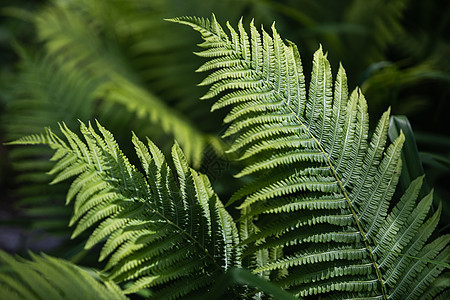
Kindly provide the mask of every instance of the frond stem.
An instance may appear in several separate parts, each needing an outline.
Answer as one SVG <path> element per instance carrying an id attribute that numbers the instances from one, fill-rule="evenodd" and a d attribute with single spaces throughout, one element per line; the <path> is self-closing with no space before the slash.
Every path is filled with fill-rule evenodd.
<path id="1" fill-rule="evenodd" d="M 206 257 L 209 257 L 213 263 L 213 264 L 218 270 L 223 271 L 221 266 L 217 263 L 214 257 L 210 254 L 208 250 L 201 245 L 193 236 L 184 230 L 175 223 L 169 219 L 163 214 L 157 210 L 150 205 L 146 205 L 150 210 L 164 220 L 170 225 L 174 227 L 179 231 L 186 237 L 187 241 L 191 241 L 198 246 L 201 251 L 205 253 Z M 79 157 L 76 152 L 75 154 L 71 148 L 54 142 L 53 145 L 60 146 L 54 148 L 62 148 L 69 152 L 73 154 L 80 160 L 84 161 L 89 167 L 94 169 L 95 172 L 99 173 L 102 178 L 106 175 L 104 170 L 97 170 L 96 165 L 88 161 L 83 157 Z M 137 194 L 137 190 L 133 190 L 127 187 L 123 188 L 133 194 L 135 191 Z M 142 199 L 138 194 L 132 199 Z M 147 201 L 139 201 L 146 204 L 147 204 Z M 110 179 L 109 177 L 105 179 Z"/>
<path id="2" fill-rule="evenodd" d="M 388 300 L 386 288 L 383 281 L 381 272 L 377 264 L 372 250 L 370 246 L 369 241 L 357 216 L 356 212 L 348 195 L 342 182 L 338 176 L 336 170 L 331 162 L 330 158 L 321 144 L 317 139 L 311 132 L 308 127 L 304 124 L 286 100 L 284 96 L 274 87 L 272 83 L 265 80 L 261 73 L 261 78 L 265 83 L 273 88 L 273 90 L 280 98 L 294 116 L 301 126 L 305 128 L 314 141 L 315 141 L 323 155 L 326 157 L 328 165 L 332 171 L 335 178 L 347 202 L 349 207 L 363 240 L 365 247 L 369 254 L 371 261 L 376 273 L 378 281 L 380 282 L 382 295 L 384 300 Z M 250 69 L 251 68 L 251 64 L 243 58 L 242 59 Z M 232 50 L 236 51 L 235 49 Z"/>
<path id="3" fill-rule="evenodd" d="M 328 166 L 330 167 L 332 171 L 334 176 L 337 181 L 342 192 L 349 206 L 351 212 L 362 237 L 363 241 L 375 270 L 378 281 L 380 282 L 382 295 L 384 300 L 388 300 L 386 288 L 383 281 L 381 272 L 377 264 L 372 250 L 366 235 L 358 218 L 356 212 L 348 195 L 346 191 L 344 186 L 331 162 L 330 158 L 321 144 L 317 139 L 311 132 L 308 127 L 304 124 L 289 104 L 289 103 L 285 98 L 273 84 L 269 82 L 264 77 L 261 71 L 256 69 L 252 67 L 252 63 L 241 54 L 238 48 L 236 50 L 233 44 L 229 44 L 213 31 L 209 30 L 209 33 L 215 36 L 224 42 L 227 47 L 234 52 L 236 56 L 244 63 L 245 63 L 248 68 L 253 69 L 268 86 L 272 87 L 272 89 L 280 98 L 290 111 L 295 117 L 301 126 L 304 127 L 316 143 L 322 153 L 326 157 Z"/>
<path id="4" fill-rule="evenodd" d="M 381 285 L 381 290 L 383 299 L 388 300 L 386 288 L 383 281 L 381 272 L 376 262 L 373 252 L 371 248 L 367 237 L 357 216 L 356 212 L 348 195 L 342 182 L 339 178 L 336 171 L 331 162 L 330 158 L 321 144 L 317 139 L 311 132 L 308 127 L 304 124 L 292 108 L 287 102 L 283 96 L 273 87 L 273 89 L 279 96 L 291 112 L 295 117 L 302 127 L 304 127 L 316 143 L 322 153 L 326 157 L 327 163 L 332 171 L 334 176 L 337 181 L 342 192 L 348 204 L 352 214 L 354 218 L 359 231 L 363 239 L 364 245 L 368 252 L 376 273 L 378 279 Z M 263 79 L 270 87 L 272 84 Z"/>
<path id="5" fill-rule="evenodd" d="M 363 229 L 355 210 L 342 182 L 339 178 L 337 174 L 336 170 L 333 166 L 329 157 L 320 143 L 316 138 L 309 130 L 301 121 L 297 116 L 293 110 L 288 106 L 297 119 L 305 129 L 309 132 L 311 136 L 317 144 L 319 148 L 325 156 L 327 158 L 327 162 L 334 175 L 345 198 L 348 204 L 357 226 L 363 239 L 364 244 L 367 250 L 368 250 L 369 256 L 375 269 L 376 274 L 379 281 L 381 285 L 381 289 L 382 295 L 385 300 L 388 300 L 388 296 L 387 293 L 386 288 L 383 281 L 381 272 L 378 266 L 376 261 L 368 239 Z"/>
<path id="6" fill-rule="evenodd" d="M 380 283 L 383 299 L 388 300 L 386 288 L 383 281 L 381 272 L 377 264 L 372 250 L 370 246 L 369 241 L 363 229 L 355 210 L 349 197 L 342 182 L 339 178 L 335 168 L 331 162 L 330 158 L 321 144 L 308 128 L 301 120 L 286 100 L 284 96 L 279 93 L 271 83 L 263 79 L 268 85 L 273 87 L 273 90 L 276 92 L 300 124 L 309 134 L 316 143 L 322 153 L 327 159 L 327 163 L 332 171 L 335 178 L 338 183 L 341 190 L 349 206 L 351 212 L 354 218 L 359 231 L 363 239 L 364 245 L 368 252 L 376 273 L 378 279 Z"/>
<path id="7" fill-rule="evenodd" d="M 193 236 L 184 230 L 175 223 L 165 217 L 164 215 L 150 207 L 155 213 L 156 214 L 166 221 L 166 222 L 174 227 L 187 237 L 187 241 L 193 241 L 206 255 L 208 257 L 211 259 L 214 265 L 218 270 L 223 271 L 221 266 L 217 263 L 214 257 L 210 254 L 208 250 L 201 245 Z"/>

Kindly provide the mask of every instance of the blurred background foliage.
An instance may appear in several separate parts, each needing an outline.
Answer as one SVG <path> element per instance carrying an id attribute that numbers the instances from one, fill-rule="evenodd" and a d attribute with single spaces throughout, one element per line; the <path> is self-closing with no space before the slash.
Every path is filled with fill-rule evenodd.
<path id="1" fill-rule="evenodd" d="M 199 40 L 195 33 L 164 21 L 164 18 L 186 15 L 209 16 L 213 11 L 222 24 L 227 20 L 233 25 L 243 16 L 245 25 L 253 19 L 268 30 L 274 21 L 283 37 L 296 43 L 300 49 L 307 78 L 311 70 L 312 53 L 322 44 L 336 73 L 340 61 L 347 70 L 350 88 L 361 87 L 368 101 L 372 128 L 382 112 L 391 106 L 393 115 L 405 115 L 410 122 L 419 152 L 415 159 L 407 162 L 411 165 L 423 165 L 429 186 L 435 188 L 437 202 L 442 201 L 445 207 L 440 230 L 448 230 L 446 220 L 450 219 L 449 194 L 450 141 L 447 121 L 449 108 L 450 80 L 450 46 L 449 39 L 450 5 L 449 1 L 393 0 L 82 0 L 57 0 L 49 1 L 2 0 L 0 30 L 0 143 L 26 135 L 41 132 L 44 126 L 57 127 L 62 120 L 70 126 L 76 126 L 77 122 L 97 119 L 114 133 L 125 152 L 131 153 L 130 130 L 141 137 L 148 136 L 163 149 L 169 149 L 174 138 L 180 143 L 194 167 L 208 174 L 224 203 L 233 191 L 228 190 L 234 168 L 225 153 L 226 143 L 218 139 L 223 130 L 220 112 L 209 113 L 210 103 L 198 100 L 206 90 L 196 85 L 202 80 L 195 71 L 202 59 L 193 55 Z M 66 186 L 49 186 L 50 177 L 44 173 L 50 169 L 49 150 L 37 147 L 24 148 L 0 146 L 0 180 L 1 196 L 0 233 L 1 247 L 13 252 L 22 251 L 27 248 L 57 252 L 61 256 L 75 261 L 83 258 L 82 245 L 76 241 L 68 242 L 69 232 L 66 228 L 70 210 L 64 206 Z"/>

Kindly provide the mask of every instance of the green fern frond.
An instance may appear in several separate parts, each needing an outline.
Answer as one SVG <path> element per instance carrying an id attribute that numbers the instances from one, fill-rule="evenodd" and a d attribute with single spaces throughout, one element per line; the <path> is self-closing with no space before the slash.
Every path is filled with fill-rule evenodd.
<path id="1" fill-rule="evenodd" d="M 76 69 L 83 73 L 85 77 L 97 82 L 95 91 L 90 96 L 103 102 L 117 103 L 126 108 L 140 119 L 150 123 L 159 130 L 154 131 L 172 135 L 182 145 L 188 159 L 197 169 L 201 164 L 204 148 L 209 145 L 219 153 L 223 152 L 223 145 L 215 135 L 205 133 L 204 119 L 207 110 L 196 102 L 195 93 L 191 93 L 196 81 L 187 79 L 180 72 L 188 60 L 184 59 L 183 64 L 176 65 L 175 70 L 169 75 L 161 71 L 161 61 L 179 60 L 178 53 L 185 53 L 185 45 L 191 45 L 192 41 L 184 37 L 175 38 L 169 33 L 164 34 L 170 38 L 161 39 L 160 35 L 170 30 L 162 19 L 162 13 L 167 5 L 162 2 L 145 4 L 140 1 L 116 1 L 112 3 L 105 1 L 78 1 L 67 3 L 56 3 L 41 10 L 35 17 L 34 21 L 40 41 L 44 42 L 49 55 L 62 62 L 65 68 Z M 165 71 L 170 69 L 164 64 Z"/>
<path id="2" fill-rule="evenodd" d="M 19 53 L 21 57 L 20 72 L 11 86 L 13 99 L 5 108 L 5 113 L 2 117 L 0 124 L 7 140 L 14 140 L 27 135 L 39 133 L 46 126 L 56 126 L 58 121 L 64 121 L 70 124 L 75 123 L 77 117 L 81 119 L 91 119 L 93 111 L 92 94 L 96 85 L 95 81 L 85 77 L 79 71 L 62 68 L 59 62 L 46 55 L 31 55 L 21 48 L 17 47 Z M 61 233 L 68 233 L 64 230 L 70 215 L 70 208 L 64 206 L 63 202 L 68 186 L 48 186 L 51 177 L 46 174 L 54 164 L 48 160 L 51 156 L 51 150 L 43 146 L 36 147 L 13 147 L 9 153 L 14 169 L 18 175 L 14 178 L 18 188 L 14 192 L 21 197 L 15 204 L 23 208 L 31 227 Z"/>
<path id="3" fill-rule="evenodd" d="M 2 273 L 0 276 L 0 294 L 2 299 L 25 299 L 29 300 L 40 299 L 115 299 L 128 299 L 120 288 L 114 282 L 107 280 L 101 278 L 91 271 L 83 269 L 69 262 L 48 256 L 43 254 L 39 256 L 31 253 L 32 260 L 26 260 L 20 257 L 15 258 L 0 250 L 0 265 L 2 269 Z"/>
<path id="4" fill-rule="evenodd" d="M 111 133 L 97 123 L 98 132 L 92 126 L 81 123 L 81 131 L 83 140 L 63 124 L 59 127 L 66 140 L 60 138 L 48 128 L 45 134 L 32 136 L 14 142 L 14 144 L 46 144 L 56 151 L 53 160 L 58 161 L 50 173 L 55 175 L 54 183 L 75 177 L 67 196 L 67 202 L 74 201 L 74 211 L 71 224 L 76 226 L 73 233 L 74 237 L 91 228 L 92 233 L 86 243 L 86 249 L 105 241 L 99 260 L 107 259 L 105 270 L 110 278 L 118 282 L 131 281 L 132 285 L 125 292 L 132 293 L 144 288 L 151 288 L 158 299 L 187 296 L 199 289 L 207 289 L 213 282 L 215 277 L 232 267 L 239 266 L 238 233 L 232 218 L 224 208 L 217 196 L 213 191 L 207 178 L 189 167 L 186 158 L 177 143 L 172 147 L 172 156 L 176 174 L 173 174 L 161 151 L 148 139 L 147 146 L 134 135 L 133 143 L 145 174 L 144 175 L 123 155 Z"/>
<path id="5" fill-rule="evenodd" d="M 225 135 L 236 137 L 231 150 L 236 152 L 247 165 L 237 176 L 250 176 L 252 182 L 237 193 L 231 200 L 240 202 L 242 224 L 247 228 L 242 240 L 246 254 L 254 258 L 250 265 L 256 273 L 271 272 L 272 278 L 277 278 L 274 272 L 284 274 L 275 281 L 300 296 L 321 295 L 327 297 L 386 299 L 399 297 L 417 299 L 435 279 L 443 268 L 433 260 L 448 262 L 448 236 L 426 243 L 439 218 L 440 209 L 426 221 L 431 206 L 432 194 L 417 202 L 417 196 L 422 184 L 422 178 L 415 180 L 398 203 L 391 203 L 401 169 L 400 153 L 404 139 L 403 135 L 386 147 L 389 110 L 382 117 L 370 139 L 366 100 L 358 88 L 348 95 L 347 80 L 344 69 L 340 66 L 333 89 L 331 66 L 321 48 L 314 54 L 311 78 L 307 94 L 300 55 L 294 44 L 283 42 L 273 25 L 271 36 L 263 28 L 260 33 L 251 22 L 249 35 L 239 21 L 237 32 L 227 23 L 231 35 L 226 34 L 213 15 L 211 19 L 188 17 L 175 18 L 170 21 L 188 25 L 200 32 L 204 40 L 199 46 L 205 49 L 197 54 L 210 60 L 199 69 L 213 71 L 202 83 L 212 86 L 203 99 L 219 97 L 213 109 L 226 107 L 230 108 L 224 122 L 231 123 Z M 256 258 L 269 249 L 281 249 L 283 254 L 261 260 Z M 416 289 L 403 289 L 414 282 L 418 284 Z M 420 270 L 426 270 L 426 274 L 420 275 Z"/>
<path id="6" fill-rule="evenodd" d="M 207 145 L 214 146 L 214 150 L 220 153 L 224 147 L 215 135 L 203 133 L 198 129 L 178 111 L 172 109 L 162 101 L 160 97 L 120 76 L 114 76 L 110 74 L 112 79 L 100 86 L 95 95 L 100 99 L 104 99 L 127 107 L 130 111 L 135 112 L 138 118 L 150 120 L 154 124 L 160 127 L 166 133 L 173 134 L 176 140 L 178 140 L 185 150 L 186 155 L 189 159 L 196 167 L 200 166 L 203 151 Z"/>

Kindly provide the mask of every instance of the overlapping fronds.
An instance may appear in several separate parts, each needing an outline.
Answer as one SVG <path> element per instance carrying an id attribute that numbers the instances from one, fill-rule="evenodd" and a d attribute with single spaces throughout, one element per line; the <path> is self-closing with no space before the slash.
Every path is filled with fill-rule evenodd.
<path id="1" fill-rule="evenodd" d="M 128 299 L 120 288 L 114 282 L 102 279 L 93 272 L 88 270 L 83 269 L 67 261 L 55 258 L 45 255 L 39 255 L 31 254 L 32 260 L 26 260 L 19 257 L 15 258 L 0 250 L 0 265 L 2 272 L 0 275 L 0 296 L 2 299 L 15 300 L 20 300 L 24 299 L 29 300 L 45 300 L 50 299 L 54 300 L 67 299 L 79 300 L 84 299 L 112 299 L 123 300 Z"/>
<path id="2" fill-rule="evenodd" d="M 219 138 L 206 134 L 204 130 L 214 130 L 205 125 L 206 110 L 204 105 L 199 105 L 197 100 L 200 95 L 192 92 L 196 82 L 194 78 L 187 77 L 185 69 L 193 64 L 178 54 L 185 53 L 186 45 L 192 44 L 188 37 L 171 35 L 162 19 L 162 15 L 167 5 L 162 1 L 153 1 L 146 4 L 141 1 L 79 1 L 66 2 L 57 1 L 52 5 L 45 7 L 33 17 L 39 39 L 45 43 L 46 49 L 53 59 L 61 61 L 66 68 L 79 70 L 86 77 L 97 83 L 95 98 L 104 101 L 119 103 L 160 131 L 173 136 L 182 145 L 188 159 L 196 168 L 200 166 L 203 150 L 208 145 L 212 145 L 216 151 L 221 152 Z"/>
<path id="3" fill-rule="evenodd" d="M 32 16 L 38 36 L 47 46 L 47 51 L 42 51 L 37 55 L 28 54 L 26 49 L 16 48 L 21 59 L 19 72 L 8 86 L 12 91 L 12 99 L 6 107 L 0 123 L 6 140 L 13 140 L 26 135 L 40 132 L 44 126 L 56 126 L 59 120 L 71 126 L 77 123 L 76 119 L 87 120 L 96 118 L 113 129 L 133 128 L 138 136 L 151 136 L 152 140 L 164 145 L 165 137 L 161 138 L 164 133 L 173 133 L 183 147 L 188 158 L 196 167 L 200 166 L 204 147 L 211 144 L 214 150 L 221 152 L 221 142 L 215 135 L 206 134 L 191 122 L 190 112 L 203 115 L 207 110 L 183 106 L 198 103 L 190 90 L 181 89 L 180 81 L 195 89 L 196 79 L 188 81 L 184 75 L 163 74 L 159 79 L 176 80 L 175 85 L 160 84 L 151 78 L 161 70 L 155 67 L 156 62 L 174 61 L 179 53 L 185 53 L 181 44 L 192 44 L 189 40 L 176 38 L 177 43 L 170 43 L 170 36 L 162 43 L 160 24 L 169 25 L 162 20 L 161 11 L 165 5 L 162 1 L 145 4 L 140 1 L 113 1 L 82 1 L 70 2 L 54 1 Z M 16 195 L 21 199 L 14 204 L 24 209 L 28 226 L 67 235 L 67 220 L 70 215 L 70 208 L 64 206 L 63 200 L 68 186 L 61 185 L 48 186 L 49 176 L 45 174 L 51 167 L 49 148 L 43 147 L 14 147 L 9 153 L 15 172 Z M 197 120 L 209 121 L 205 117 L 194 119 L 196 125 L 200 124 Z M 177 97 L 169 95 L 168 91 L 178 91 Z M 111 15 L 109 20 L 104 14 L 107 10 Z M 179 58 L 186 64 L 191 64 L 187 59 Z M 165 87 L 163 91 L 157 90 L 156 86 Z M 194 97 L 185 99 L 182 94 Z M 161 54 L 169 56 L 161 60 Z M 162 47 L 155 49 L 155 44 Z"/>
<path id="4" fill-rule="evenodd" d="M 441 272 L 442 267 L 429 261 L 449 261 L 449 235 L 427 242 L 439 219 L 440 209 L 427 219 L 432 201 L 432 193 L 417 202 L 417 196 L 422 184 L 421 177 L 415 180 L 398 203 L 391 203 L 401 169 L 400 153 L 404 139 L 402 134 L 390 146 L 386 145 L 389 111 L 385 112 L 369 139 L 367 104 L 360 90 L 356 88 L 349 96 L 345 71 L 341 65 L 333 87 L 331 67 L 321 48 L 315 53 L 308 94 L 299 53 L 294 43 L 284 43 L 273 25 L 271 36 L 265 30 L 258 31 L 252 21 L 249 34 L 240 21 L 237 31 L 227 24 L 230 34 L 226 34 L 213 15 L 211 19 L 183 17 L 170 20 L 190 26 L 201 33 L 204 40 L 200 45 L 204 50 L 196 54 L 209 59 L 198 71 L 212 71 L 201 84 L 212 86 L 203 99 L 219 97 L 212 109 L 230 108 L 225 120 L 230 125 L 225 135 L 236 137 L 230 151 L 237 152 L 246 165 L 237 176 L 248 176 L 254 180 L 235 194 L 231 202 L 240 201 L 241 219 L 245 225 L 242 243 L 246 246 L 246 255 L 255 257 L 251 266 L 256 274 L 267 272 L 283 286 L 301 296 L 321 295 L 325 297 L 387 299 L 418 299 Z"/>
<path id="5" fill-rule="evenodd" d="M 144 176 L 122 153 L 110 132 L 97 123 L 99 134 L 92 126 L 81 123 L 81 132 L 85 142 L 63 124 L 60 128 L 66 140 L 60 138 L 48 129 L 45 134 L 31 136 L 18 140 L 12 144 L 46 144 L 56 151 L 52 159 L 58 161 L 50 173 L 55 175 L 52 184 L 75 177 L 67 194 L 67 202 L 74 201 L 74 211 L 71 224 L 77 224 L 72 236 L 76 236 L 92 227 L 92 232 L 86 244 L 87 249 L 105 240 L 100 256 L 100 261 L 108 258 L 105 269 L 109 277 L 119 282 L 129 281 L 133 284 L 125 292 L 135 292 L 143 288 L 151 288 L 153 295 L 158 299 L 171 299 L 179 297 L 191 297 L 211 285 L 215 278 L 231 267 L 239 265 L 238 239 L 237 230 L 232 219 L 212 189 L 207 178 L 189 167 L 183 153 L 176 143 L 171 150 L 176 173 L 175 177 L 159 149 L 150 140 L 146 145 L 133 135 L 133 143 L 145 174 Z"/>

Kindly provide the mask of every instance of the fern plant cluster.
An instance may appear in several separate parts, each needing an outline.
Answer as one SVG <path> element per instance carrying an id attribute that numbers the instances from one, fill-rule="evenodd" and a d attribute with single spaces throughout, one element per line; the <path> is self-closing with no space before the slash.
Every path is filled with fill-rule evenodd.
<path id="1" fill-rule="evenodd" d="M 224 136 L 233 140 L 228 152 L 237 156 L 243 167 L 236 177 L 243 177 L 245 182 L 224 205 L 212 188 L 207 177 L 190 167 L 181 147 L 175 142 L 169 162 L 149 138 L 144 142 L 133 133 L 132 142 L 140 165 L 133 165 L 119 147 L 112 134 L 97 122 L 95 126 L 81 122 L 79 135 L 61 123 L 61 137 L 48 128 L 45 133 L 27 136 L 10 144 L 46 144 L 53 150 L 53 184 L 71 180 L 66 199 L 74 206 L 71 222 L 74 237 L 84 232 L 90 233 L 84 249 L 102 244 L 98 261 L 105 262 L 102 271 L 94 272 L 45 256 L 36 256 L 29 262 L 2 254 L 0 259 L 5 267 L 0 279 L 1 289 L 7 291 L 11 298 L 39 298 L 66 295 L 68 278 L 94 293 L 125 296 L 136 293 L 152 299 L 190 299 L 220 297 L 238 299 L 292 298 L 355 299 L 445 299 L 450 294 L 448 274 L 450 249 L 448 245 L 450 236 L 434 234 L 442 208 L 432 209 L 433 193 L 419 198 L 424 179 L 420 176 L 411 182 L 403 195 L 394 197 L 402 166 L 401 151 L 405 138 L 402 133 L 393 143 L 388 144 L 389 110 L 383 114 L 374 131 L 370 134 L 366 99 L 359 89 L 349 92 L 345 70 L 341 65 L 334 80 L 326 53 L 320 47 L 314 55 L 310 80 L 307 85 L 297 45 L 289 41 L 284 42 L 273 25 L 270 34 L 255 27 L 253 20 L 246 30 L 241 19 L 236 29 L 227 22 L 228 34 L 212 15 L 211 19 L 184 17 L 168 20 L 190 26 L 201 34 L 203 41 L 197 54 L 207 60 L 197 71 L 209 73 L 200 85 L 211 86 L 202 99 L 216 98 L 211 110 L 226 109 L 224 121 L 228 126 Z M 239 217 L 233 217 L 225 207 L 235 207 L 241 212 Z"/>
<path id="2" fill-rule="evenodd" d="M 128 141 L 127 133 L 132 129 L 139 137 L 148 136 L 165 150 L 170 149 L 174 135 L 183 148 L 190 163 L 195 167 L 199 168 L 206 145 L 215 152 L 223 153 L 220 139 L 213 132 L 216 127 L 209 126 L 208 107 L 195 101 L 201 94 L 201 90 L 195 88 L 196 76 L 190 76 L 195 61 L 189 61 L 190 51 L 184 50 L 195 47 L 191 37 L 179 34 L 175 43 L 168 37 L 172 27 L 162 19 L 168 11 L 173 11 L 174 3 L 166 1 L 89 1 L 62 1 L 54 0 L 42 5 L 34 13 L 21 8 L 6 7 L 2 13 L 15 16 L 28 25 L 34 34 L 21 43 L 12 42 L 20 60 L 17 72 L 14 77 L 0 80 L 8 89 L 1 88 L 1 99 L 8 90 L 10 94 L 0 119 L 0 126 L 4 140 L 14 140 L 28 134 L 38 134 L 45 125 L 57 130 L 57 122 L 64 122 L 70 127 L 77 126 L 77 120 L 87 121 L 97 119 L 116 133 L 116 138 L 123 144 Z M 18 186 L 7 197 L 20 198 L 15 204 L 25 215 L 23 223 L 34 229 L 45 230 L 67 239 L 71 232 L 66 229 L 66 221 L 72 211 L 60 201 L 69 186 L 65 184 L 48 186 L 49 176 L 45 174 L 51 169 L 50 157 L 52 152 L 44 146 L 35 148 L 21 147 L 10 149 L 11 173 L 18 173 L 11 185 Z M 132 151 L 129 145 L 123 150 Z"/>
<path id="3" fill-rule="evenodd" d="M 10 53 L 2 57 L 6 67 L 10 67 L 12 74 L 0 72 L 0 100 L 2 104 L 0 127 L 4 140 L 13 140 L 25 135 L 39 133 L 44 125 L 57 130 L 57 122 L 63 121 L 71 128 L 77 125 L 77 120 L 98 120 L 114 132 L 125 153 L 132 152 L 127 133 L 132 130 L 141 138 L 148 136 L 166 153 L 170 150 L 173 136 L 185 152 L 190 164 L 208 175 L 216 185 L 216 191 L 227 198 L 232 193 L 227 191 L 231 169 L 227 170 L 227 176 L 217 176 L 223 171 L 211 169 L 208 160 L 223 156 L 224 147 L 217 134 L 221 132 L 219 119 L 223 118 L 225 111 L 220 109 L 208 114 L 210 103 L 197 101 L 207 87 L 195 87 L 202 75 L 192 71 L 200 64 L 201 58 L 192 57 L 196 35 L 173 30 L 173 25 L 163 21 L 164 17 L 189 14 L 205 15 L 214 10 L 234 24 L 241 15 L 255 16 L 255 22 L 269 26 L 274 19 L 285 36 L 302 44 L 302 55 L 312 57 L 319 40 L 330 53 L 328 58 L 333 65 L 341 61 L 352 74 L 348 85 L 362 84 L 362 90 L 370 98 L 372 115 L 378 115 L 387 105 L 377 100 L 392 99 L 393 110 L 396 114 L 405 113 L 398 104 L 405 101 L 404 87 L 397 101 L 385 94 L 384 90 L 395 92 L 397 88 L 387 87 L 393 81 L 377 73 L 388 74 L 387 70 L 372 69 L 381 61 L 397 61 L 385 50 L 388 46 L 398 50 L 416 48 L 401 43 L 401 34 L 407 33 L 401 24 L 407 1 L 355 0 L 339 3 L 327 0 L 314 1 L 233 1 L 168 0 L 146 1 L 139 0 L 89 1 L 43 0 L 41 4 L 16 1 L 2 2 L 5 7 L 0 29 L 11 22 L 27 32 L 26 36 L 14 27 L 9 35 L 12 45 Z M 29 228 L 46 231 L 67 238 L 71 232 L 64 227 L 71 210 L 60 201 L 68 187 L 66 184 L 48 186 L 49 176 L 44 174 L 52 168 L 48 160 L 52 153 L 45 147 L 16 147 L 8 150 L 10 156 L 2 166 L 6 167 L 0 180 L 7 189 L 6 198 L 20 198 L 15 204 L 24 215 L 22 223 Z M 446 93 L 436 90 L 422 89 L 417 82 L 417 74 L 428 74 L 429 65 L 421 65 L 404 75 L 407 80 L 396 77 L 395 82 L 403 85 L 406 81 L 417 89 L 428 90 L 426 103 L 431 103 Z M 442 157 L 421 153 L 421 159 L 442 169 Z M 445 194 L 444 187 L 432 181 L 443 177 L 428 171 L 427 181 L 436 186 L 437 196 Z M 408 89 L 416 100 L 408 100 L 408 112 L 414 111 L 419 103 L 416 90 Z M 7 56 L 19 58 L 19 69 Z M 305 69 L 310 70 L 312 64 L 309 60 L 303 61 Z M 417 129 L 422 123 L 414 122 Z M 446 65 L 436 61 L 436 65 Z"/>

